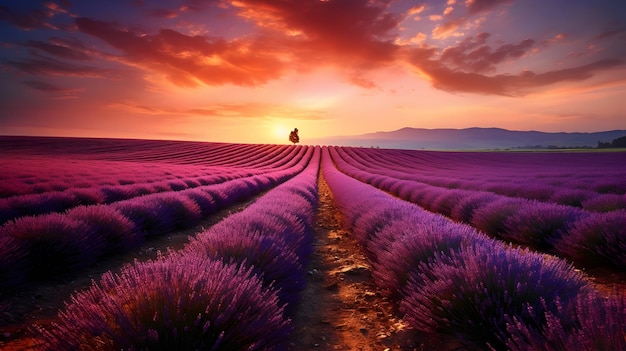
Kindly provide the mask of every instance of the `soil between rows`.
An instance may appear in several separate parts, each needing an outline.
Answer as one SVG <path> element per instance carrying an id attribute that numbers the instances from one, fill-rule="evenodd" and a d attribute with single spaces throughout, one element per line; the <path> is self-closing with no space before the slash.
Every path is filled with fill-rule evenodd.
<path id="1" fill-rule="evenodd" d="M 289 351 L 328 350 L 357 350 L 361 351 L 406 350 L 451 350 L 460 347 L 452 338 L 443 340 L 428 334 L 419 333 L 402 322 L 396 309 L 396 304 L 385 297 L 373 282 L 369 266 L 356 241 L 344 228 L 342 216 L 335 204 L 332 193 L 321 174 L 318 181 L 319 207 L 314 231 L 315 249 L 308 270 L 307 286 L 297 307 L 293 318 L 295 329 L 289 344 Z"/>
<path id="2" fill-rule="evenodd" d="M 373 283 L 369 266 L 356 241 L 343 226 L 342 216 L 335 204 L 333 195 L 320 173 L 319 180 L 319 206 L 314 229 L 315 245 L 314 252 L 307 270 L 307 285 L 292 318 L 295 329 L 287 345 L 288 351 L 333 350 L 385 351 L 390 350 L 408 351 L 439 350 L 465 350 L 453 337 L 441 338 L 435 335 L 418 332 L 403 323 L 398 312 L 396 303 L 387 299 Z M 126 254 L 113 256 L 83 271 L 70 279 L 44 283 L 24 289 L 20 292 L 7 297 L 0 296 L 0 349 L 9 351 L 32 350 L 39 340 L 31 328 L 35 324 L 46 326 L 55 320 L 57 313 L 75 291 L 88 288 L 93 280 L 98 280 L 100 275 L 108 270 L 117 271 L 134 260 L 143 261 L 155 258 L 159 251 L 182 249 L 190 237 L 211 226 L 232 213 L 240 211 L 256 200 L 258 196 L 248 201 L 216 213 L 206 220 L 199 226 L 151 240 L 137 250 Z M 590 278 L 606 288 L 622 290 L 626 285 L 626 274 L 600 269 L 589 269 Z"/>

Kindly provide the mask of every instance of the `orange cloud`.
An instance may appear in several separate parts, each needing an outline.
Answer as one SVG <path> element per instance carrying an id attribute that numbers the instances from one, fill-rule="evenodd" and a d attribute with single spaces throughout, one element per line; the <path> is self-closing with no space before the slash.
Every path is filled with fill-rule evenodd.
<path id="1" fill-rule="evenodd" d="M 171 29 L 163 29 L 155 34 L 140 33 L 119 24 L 84 18 L 75 19 L 76 26 L 81 32 L 97 37 L 123 53 L 114 58 L 126 64 L 162 75 L 175 85 L 193 87 L 201 84 L 210 85 L 234 84 L 244 86 L 260 85 L 281 77 L 288 69 L 305 71 L 325 65 L 349 66 L 358 69 L 369 69 L 395 61 L 398 46 L 394 42 L 396 35 L 392 32 L 399 23 L 399 18 L 386 12 L 384 7 L 366 0 L 340 1 L 295 0 L 278 2 L 265 0 L 242 0 L 229 2 L 238 14 L 266 30 L 255 36 L 245 37 L 228 41 L 204 36 L 190 36 Z"/>
<path id="2" fill-rule="evenodd" d="M 164 75 L 177 86 L 219 85 L 229 83 L 240 85 L 258 85 L 279 77 L 284 68 L 283 62 L 274 54 L 275 50 L 260 38 L 253 40 L 237 40 L 230 42 L 219 39 L 196 36 L 188 36 L 170 29 L 163 29 L 154 35 L 144 35 L 112 23 L 83 18 L 77 18 L 76 23 L 79 30 L 99 38 L 125 53 L 117 58 L 130 65 L 135 66 Z"/>
<path id="3" fill-rule="evenodd" d="M 374 89 L 378 88 L 378 85 L 372 81 L 362 77 L 358 76 L 353 76 L 349 78 L 351 79 L 350 80 L 353 84 L 366 89 Z"/>
<path id="4" fill-rule="evenodd" d="M 422 13 L 425 9 L 425 4 L 420 4 L 415 6 L 414 6 L 407 11 L 407 13 L 409 16 L 416 15 Z"/>
<path id="5" fill-rule="evenodd" d="M 393 43 L 395 36 L 394 32 L 400 22 L 401 18 L 385 11 L 385 1 L 352 0 L 347 1 L 291 0 L 280 1 L 264 0 L 240 0 L 232 2 L 244 17 L 262 27 L 275 29 L 283 33 L 301 33 L 290 44 L 290 49 L 295 49 L 301 56 L 302 61 L 313 58 L 316 63 L 350 60 L 353 64 L 369 66 L 373 63 L 381 63 L 393 61 L 397 48 Z"/>

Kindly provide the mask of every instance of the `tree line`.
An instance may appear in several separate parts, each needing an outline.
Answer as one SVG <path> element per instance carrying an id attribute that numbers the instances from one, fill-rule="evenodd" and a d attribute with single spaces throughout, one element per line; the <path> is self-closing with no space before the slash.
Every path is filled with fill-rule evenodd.
<path id="1" fill-rule="evenodd" d="M 599 141 L 597 147 L 600 148 L 626 148 L 626 135 L 622 137 L 614 139 L 612 142 L 606 142 L 606 143 Z"/>

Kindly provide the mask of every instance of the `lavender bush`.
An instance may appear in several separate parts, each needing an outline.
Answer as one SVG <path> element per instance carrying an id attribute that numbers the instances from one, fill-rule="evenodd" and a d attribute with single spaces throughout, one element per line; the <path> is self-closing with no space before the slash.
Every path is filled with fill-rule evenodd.
<path id="1" fill-rule="evenodd" d="M 465 223 L 471 223 L 475 211 L 489 203 L 498 199 L 498 195 L 487 192 L 472 192 L 466 196 L 459 199 L 457 203 L 453 207 L 450 216 L 454 220 Z"/>
<path id="2" fill-rule="evenodd" d="M 597 194 L 591 191 L 587 190 L 566 188 L 555 191 L 550 200 L 559 204 L 578 207 L 583 207 L 583 202 L 593 197 L 597 196 Z"/>
<path id="3" fill-rule="evenodd" d="M 602 264 L 615 267 L 622 269 L 626 269 L 626 210 L 605 213 L 595 213 L 576 222 L 571 230 L 564 234 L 560 240 L 554 244 L 555 250 L 563 256 L 570 258 L 583 264 L 594 266 L 598 264 Z"/>
<path id="4" fill-rule="evenodd" d="M 288 249 L 285 237 L 281 238 L 266 234 L 272 228 L 267 226 L 264 230 L 255 225 L 251 227 L 239 226 L 235 228 L 218 230 L 210 230 L 200 234 L 188 244 L 184 251 L 197 253 L 202 257 L 214 260 L 221 260 L 227 263 L 234 263 L 240 266 L 252 268 L 255 274 L 261 278 L 266 286 L 274 286 L 277 290 L 280 301 L 284 304 L 293 304 L 299 300 L 299 293 L 305 286 L 304 271 L 300 263 L 298 255 L 293 251 Z"/>
<path id="5" fill-rule="evenodd" d="M 492 236 L 499 236 L 506 228 L 504 224 L 507 219 L 515 214 L 528 200 L 517 200 L 505 197 L 501 197 L 495 201 L 487 203 L 482 207 L 475 210 L 472 216 L 471 225 L 480 230 Z"/>
<path id="6" fill-rule="evenodd" d="M 507 350 L 502 340 L 503 335 L 507 335 L 507 318 L 515 318 L 540 330 L 545 323 L 544 312 L 558 313 L 557 299 L 562 304 L 568 304 L 578 296 L 593 291 L 591 283 L 579 272 L 562 260 L 521 249 L 505 248 L 497 250 L 487 246 L 470 246 L 462 248 L 453 255 L 443 254 L 422 266 L 409 280 L 406 290 L 406 298 L 401 301 L 401 311 L 406 312 L 405 319 L 418 330 L 455 335 L 458 339 L 467 344 L 482 347 L 488 346 L 496 350 Z"/>
<path id="7" fill-rule="evenodd" d="M 169 193 L 157 194 L 151 197 L 150 201 L 157 210 L 161 218 L 167 218 L 172 221 L 164 227 L 170 227 L 174 230 L 178 230 L 190 227 L 198 224 L 202 218 L 202 213 L 197 203 L 185 196 L 185 193 L 167 192 Z"/>
<path id="8" fill-rule="evenodd" d="M 536 249 L 543 251 L 551 251 L 554 243 L 565 233 L 569 230 L 576 221 L 587 214 L 583 211 L 566 206 L 544 203 L 535 201 L 523 202 L 516 212 L 505 219 L 499 235 L 504 239 L 512 242 L 524 244 Z"/>
<path id="9" fill-rule="evenodd" d="M 44 350 L 155 350 L 281 350 L 285 339 L 292 329 L 290 321 L 283 317 L 283 311 L 274 292 L 268 289 L 248 270 L 241 270 L 236 266 L 191 255 L 129 265 L 118 276 L 107 272 L 100 281 L 87 290 L 74 295 L 65 309 L 59 313 L 59 319 L 50 330 L 39 329 L 45 339 Z"/>
<path id="10" fill-rule="evenodd" d="M 109 253 L 124 252 L 137 247 L 142 243 L 143 239 L 142 235 L 135 229 L 135 224 L 126 217 L 119 211 L 110 206 L 102 205 L 97 205 L 93 206 L 81 206 L 71 209 L 66 213 L 69 218 L 76 219 L 85 222 L 86 224 L 98 239 L 102 241 L 104 250 L 104 254 Z"/>
<path id="11" fill-rule="evenodd" d="M 131 220 L 135 226 L 134 231 L 141 233 L 142 237 L 154 236 L 165 233 L 172 229 L 171 224 L 172 220 L 167 213 L 162 214 L 167 218 L 161 218 L 160 215 L 154 207 L 152 203 L 146 196 L 117 202 L 112 205 L 114 209 L 120 212 L 125 217 Z"/>
<path id="12" fill-rule="evenodd" d="M 626 209 L 626 195 L 612 194 L 602 194 L 586 200 L 582 202 L 582 207 L 586 210 L 596 212 L 609 212 L 618 210 L 622 209 Z"/>
<path id="13" fill-rule="evenodd" d="M 25 243 L 28 254 L 28 269 L 32 277 L 36 279 L 43 279 L 73 273 L 77 268 L 94 262 L 96 258 L 102 254 L 103 246 L 101 239 L 85 222 L 56 213 L 46 215 L 22 217 L 5 225 L 3 229 L 3 235 L 7 235 Z"/>
<path id="14" fill-rule="evenodd" d="M 456 189 L 445 191 L 434 198 L 431 206 L 431 210 L 436 213 L 438 213 L 448 217 L 452 217 L 452 212 L 459 202 L 471 195 L 473 192 L 464 190 Z"/>
<path id="15" fill-rule="evenodd" d="M 475 245 L 483 245 L 496 250 L 497 242 L 478 233 L 471 226 L 454 224 L 441 217 L 432 216 L 433 218 L 410 221 L 397 221 L 383 229 L 381 236 L 371 241 L 370 250 L 374 252 L 377 259 L 372 265 L 372 275 L 378 286 L 395 298 L 402 298 L 410 275 L 425 263 L 432 261 L 438 255 L 449 255 L 463 247 Z"/>
<path id="16" fill-rule="evenodd" d="M 190 189 L 186 191 L 185 190 L 184 195 L 193 201 L 198 205 L 202 218 L 205 218 L 217 210 L 217 206 L 212 196 L 207 192 L 201 189 Z"/>

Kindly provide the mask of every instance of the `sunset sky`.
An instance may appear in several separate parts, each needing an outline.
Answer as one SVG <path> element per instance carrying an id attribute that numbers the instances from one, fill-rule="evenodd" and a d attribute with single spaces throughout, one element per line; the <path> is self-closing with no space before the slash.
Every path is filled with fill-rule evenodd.
<path id="1" fill-rule="evenodd" d="M 192 140 L 250 143 L 288 143 L 289 130 L 298 127 L 303 145 L 311 138 L 394 130 L 405 127 L 434 128 L 497 127 L 515 130 L 586 132 L 626 129 L 626 0 L 457 0 L 423 1 L 383 0 L 124 0 L 91 1 L 77 0 L 3 0 L 0 9 L 0 135 L 40 135 Z"/>

